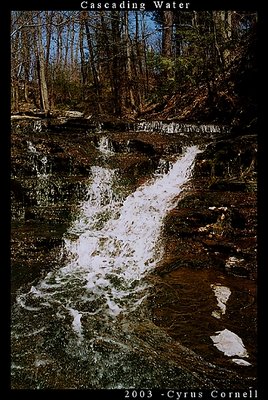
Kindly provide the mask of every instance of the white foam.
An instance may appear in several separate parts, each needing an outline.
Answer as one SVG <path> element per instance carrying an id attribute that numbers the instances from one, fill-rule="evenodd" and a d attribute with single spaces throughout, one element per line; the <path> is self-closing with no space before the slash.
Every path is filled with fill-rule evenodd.
<path id="1" fill-rule="evenodd" d="M 82 314 L 77 311 L 79 310 L 76 310 L 70 307 L 66 307 L 70 314 L 73 318 L 73 320 L 72 325 L 74 330 L 78 335 L 82 337 L 82 329 L 81 320 Z"/>
<path id="2" fill-rule="evenodd" d="M 110 155 L 114 153 L 114 149 L 113 146 L 111 142 L 107 136 L 101 136 L 100 140 L 98 144 L 98 150 L 105 155 Z"/>
<path id="3" fill-rule="evenodd" d="M 115 170 L 94 166 L 91 170 L 92 176 L 86 199 L 80 206 L 79 215 L 65 236 L 65 249 L 69 255 L 69 261 L 65 266 L 56 271 L 50 272 L 44 280 L 32 290 L 31 296 L 43 298 L 56 305 L 59 301 L 68 303 L 66 308 L 73 318 L 72 328 L 78 335 L 82 334 L 81 314 L 78 303 L 87 304 L 83 308 L 88 315 L 95 315 L 101 308 L 103 314 L 107 313 L 115 317 L 122 312 L 130 312 L 146 298 L 146 283 L 140 279 L 154 267 L 161 258 L 163 250 L 160 240 L 163 219 L 174 206 L 174 200 L 179 194 L 190 176 L 195 157 L 199 150 L 195 145 L 186 149 L 185 153 L 170 166 L 167 173 L 161 173 L 158 169 L 155 177 L 139 188 L 125 199 L 118 191 L 114 192 L 114 185 L 117 180 L 117 174 Z M 88 306 L 91 301 L 95 302 L 92 307 Z"/>

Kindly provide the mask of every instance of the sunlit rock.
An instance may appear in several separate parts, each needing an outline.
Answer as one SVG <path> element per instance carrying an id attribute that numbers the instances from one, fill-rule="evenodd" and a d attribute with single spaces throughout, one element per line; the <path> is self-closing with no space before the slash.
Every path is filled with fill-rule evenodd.
<path id="1" fill-rule="evenodd" d="M 233 358 L 232 361 L 233 362 L 239 365 L 244 366 L 249 366 L 252 364 L 247 361 L 243 359 L 235 358 Z"/>
<path id="2" fill-rule="evenodd" d="M 71 111 L 65 111 L 65 113 L 64 113 L 66 117 L 71 118 L 82 118 L 84 116 L 83 112 L 76 111 L 72 110 L 74 111 L 69 110 Z"/>
<path id="3" fill-rule="evenodd" d="M 211 315 L 218 319 L 221 318 L 221 315 L 225 314 L 226 310 L 226 303 L 228 300 L 231 294 L 231 290 L 228 287 L 220 285 L 221 284 L 211 284 L 211 287 L 213 290 L 217 299 L 219 310 L 214 310 Z"/>
<path id="4" fill-rule="evenodd" d="M 246 349 L 241 338 L 234 333 L 227 329 L 225 329 L 221 331 L 216 331 L 217 335 L 213 336 L 210 336 L 214 344 L 217 348 L 219 350 L 224 353 L 224 355 L 231 357 L 234 356 L 244 357 L 248 357 L 248 354 Z"/>

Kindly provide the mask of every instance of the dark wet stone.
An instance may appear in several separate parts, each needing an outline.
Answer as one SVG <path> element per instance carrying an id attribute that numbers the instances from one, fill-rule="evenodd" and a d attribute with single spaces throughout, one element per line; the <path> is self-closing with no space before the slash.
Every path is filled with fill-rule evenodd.
<path id="1" fill-rule="evenodd" d="M 123 132 L 128 130 L 129 128 L 129 123 L 127 122 L 116 121 L 116 122 L 109 121 L 105 121 L 103 122 L 102 123 L 102 128 L 103 130 L 116 131 Z"/>
<path id="2" fill-rule="evenodd" d="M 210 187 L 211 190 L 224 191 L 238 191 L 242 192 L 247 190 L 247 184 L 244 182 L 239 182 L 223 181 L 219 181 L 211 184 Z"/>
<path id="3" fill-rule="evenodd" d="M 229 182 L 230 190 L 236 190 L 239 182 L 242 186 L 243 180 L 256 179 L 257 167 L 257 162 L 256 158 L 257 152 L 257 139 L 255 135 L 250 135 L 246 136 L 241 136 L 226 140 L 215 141 L 207 146 L 204 152 L 198 155 L 195 170 L 195 176 L 207 176 L 223 178 Z M 223 190 L 228 190 L 228 188 L 223 188 Z"/>
<path id="4" fill-rule="evenodd" d="M 154 155 L 155 153 L 154 146 L 148 143 L 144 143 L 143 141 L 135 139 L 132 139 L 128 141 L 127 146 L 128 150 L 132 152 L 139 152 L 150 155 Z"/>

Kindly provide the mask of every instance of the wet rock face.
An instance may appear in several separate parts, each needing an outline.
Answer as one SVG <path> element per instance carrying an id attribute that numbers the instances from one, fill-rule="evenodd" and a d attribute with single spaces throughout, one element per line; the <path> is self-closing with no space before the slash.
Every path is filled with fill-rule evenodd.
<path id="1" fill-rule="evenodd" d="M 256 135 L 250 135 L 246 136 L 241 136 L 224 140 L 217 141 L 208 145 L 203 153 L 200 154 L 197 158 L 195 169 L 194 177 L 200 179 L 207 178 L 211 179 L 207 183 L 211 189 L 215 190 L 232 191 L 255 191 L 256 187 L 257 171 L 257 139 Z"/>
<path id="2" fill-rule="evenodd" d="M 235 379 L 238 372 L 241 379 L 251 377 L 249 386 L 254 384 L 256 360 L 256 285 L 257 269 L 256 234 L 257 228 L 256 163 L 256 137 L 252 135 L 221 139 L 202 138 L 199 134 L 198 142 L 205 150 L 197 155 L 193 176 L 178 199 L 176 206 L 166 217 L 163 232 L 165 251 L 163 259 L 151 275 L 154 291 L 148 300 L 154 324 L 163 327 L 171 337 L 217 365 L 230 368 L 231 360 L 224 358 L 213 345 L 211 338 L 218 331 L 237 327 L 235 333 L 242 338 L 248 352 L 250 365 L 247 370 L 238 370 L 239 366 L 232 366 Z M 96 165 L 119 169 L 122 174 L 127 191 L 132 191 L 150 178 L 163 155 L 180 154 L 185 143 L 191 142 L 191 135 L 182 137 L 172 134 L 122 131 L 112 123 L 113 132 L 107 134 L 108 140 L 102 141 L 103 133 L 98 131 L 99 127 L 84 119 L 76 118 L 60 124 L 38 124 L 36 120 L 24 122 L 12 131 L 11 173 L 12 239 L 11 243 L 12 295 L 13 299 L 20 287 L 39 280 L 41 276 L 66 261 L 61 239 L 70 225 L 81 200 L 85 198 L 87 181 L 90 177 L 91 166 Z M 226 303 L 226 310 L 223 314 L 218 307 L 214 287 L 228 288 L 230 295 Z"/>
<path id="3" fill-rule="evenodd" d="M 166 258 L 158 271 L 169 271 L 185 265 L 195 268 L 202 268 L 213 267 L 232 275 L 239 276 L 255 280 L 257 276 L 257 220 L 256 167 L 256 136 L 236 138 L 231 140 L 217 142 L 207 146 L 206 150 L 198 155 L 191 184 L 175 207 L 166 218 L 165 227 Z"/>
<path id="4" fill-rule="evenodd" d="M 155 170 L 159 159 L 164 150 L 169 146 L 178 147 L 174 140 L 170 142 L 167 138 L 163 139 L 160 135 L 147 137 L 140 133 L 135 135 L 129 131 L 119 132 L 122 126 L 112 126 L 115 131 L 107 134 L 100 131 L 100 123 L 93 124 L 90 120 L 82 118 L 65 118 L 51 121 L 38 118 L 12 118 L 11 159 L 11 203 L 12 235 L 11 248 L 12 280 L 12 299 L 20 286 L 38 279 L 43 272 L 52 268 L 59 260 L 64 260 L 62 253 L 62 236 L 72 221 L 73 216 L 80 201 L 85 197 L 87 182 L 90 177 L 92 165 L 102 165 L 121 170 L 126 187 L 134 189 L 144 182 Z"/>
<path id="5" fill-rule="evenodd" d="M 165 229 L 167 257 L 163 263 L 168 270 L 184 265 L 201 268 L 212 265 L 231 274 L 240 275 L 252 279 L 256 279 L 256 188 L 257 148 L 255 135 L 237 136 L 223 140 L 221 134 L 221 139 L 212 141 L 203 152 L 197 155 L 191 187 L 166 219 Z M 68 225 L 69 212 L 66 203 L 70 206 L 84 197 L 84 179 L 89 176 L 91 165 L 100 161 L 100 149 L 102 133 L 97 133 L 100 124 L 95 124 L 90 120 L 79 118 L 70 118 L 61 124 L 33 118 L 13 121 L 11 164 L 12 178 L 11 182 L 12 216 L 14 222 L 50 221 L 52 225 L 59 224 Z M 118 132 L 123 126 L 112 123 L 113 132 L 108 134 L 104 150 L 110 150 L 115 154 L 109 159 L 104 160 L 113 168 L 121 168 L 125 175 L 127 183 L 136 186 L 143 182 L 143 177 L 154 170 L 161 155 L 181 152 L 185 138 L 141 131 L 133 132 L 129 131 Z M 65 228 L 59 227 L 60 235 Z M 125 122 L 123 128 L 128 127 Z"/>
<path id="6" fill-rule="evenodd" d="M 213 346 L 211 339 L 216 332 L 223 332 L 226 328 L 240 336 L 250 351 L 249 359 L 239 361 L 244 369 L 241 373 L 246 378 L 252 374 L 256 374 L 257 310 L 256 292 L 257 272 L 257 243 L 256 136 L 243 136 L 212 143 L 201 153 L 197 157 L 192 180 L 178 200 L 176 207 L 166 217 L 164 228 L 165 255 L 155 271 L 155 293 L 150 300 L 155 323 L 167 330 L 170 336 L 187 346 L 191 343 L 196 352 L 211 361 L 236 371 L 237 367 L 232 360 Z M 220 316 L 212 287 L 226 287 L 231 294 L 226 303 L 226 313 Z"/>
<path id="7" fill-rule="evenodd" d="M 256 197 L 254 193 L 229 192 L 208 190 L 207 192 L 194 191 L 188 194 L 170 214 L 166 221 L 165 229 L 167 258 L 172 257 L 172 263 L 166 262 L 166 268 L 171 268 L 188 265 L 194 268 L 213 267 L 232 274 L 247 277 L 255 280 L 257 275 L 256 246 L 256 224 L 257 220 L 256 209 Z M 230 265 L 228 261 L 230 257 L 235 257 L 238 261 Z"/>

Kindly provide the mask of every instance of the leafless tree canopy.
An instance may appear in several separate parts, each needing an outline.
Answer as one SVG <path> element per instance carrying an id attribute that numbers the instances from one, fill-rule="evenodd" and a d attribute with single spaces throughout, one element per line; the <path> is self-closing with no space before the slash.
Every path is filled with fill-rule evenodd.
<path id="1" fill-rule="evenodd" d="M 172 94 L 180 95 L 191 88 L 205 87 L 211 97 L 217 95 L 217 79 L 225 77 L 251 35 L 257 20 L 256 13 L 229 11 L 165 11 L 161 12 L 120 11 L 12 11 L 11 41 L 12 111 L 17 112 L 27 108 L 35 108 L 46 112 L 67 107 L 86 110 L 97 113 L 111 113 L 118 116 L 127 115 L 139 115 L 147 105 L 155 103 Z"/>

